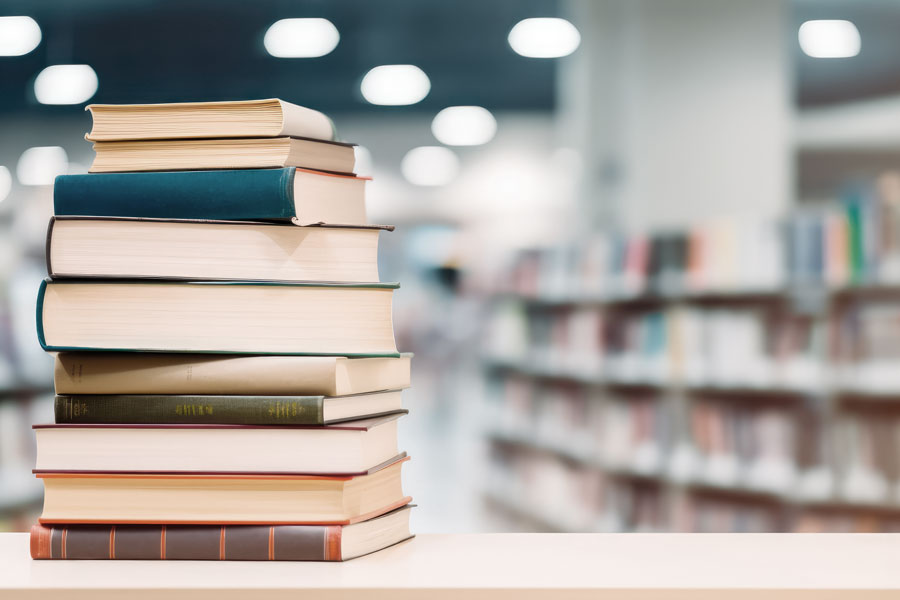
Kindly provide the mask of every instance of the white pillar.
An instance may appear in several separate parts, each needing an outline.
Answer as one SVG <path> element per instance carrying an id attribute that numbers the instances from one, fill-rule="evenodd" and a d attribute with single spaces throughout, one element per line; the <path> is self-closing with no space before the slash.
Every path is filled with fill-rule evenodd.
<path id="1" fill-rule="evenodd" d="M 582 153 L 586 172 L 580 194 L 583 210 L 595 228 L 608 224 L 642 230 L 684 228 L 702 219 L 726 216 L 745 218 L 775 218 L 787 212 L 793 193 L 793 157 L 791 147 L 791 74 L 789 18 L 787 0 L 725 1 L 721 0 L 569 0 L 569 16 L 582 32 L 582 47 L 561 63 L 559 75 L 560 137 Z"/>

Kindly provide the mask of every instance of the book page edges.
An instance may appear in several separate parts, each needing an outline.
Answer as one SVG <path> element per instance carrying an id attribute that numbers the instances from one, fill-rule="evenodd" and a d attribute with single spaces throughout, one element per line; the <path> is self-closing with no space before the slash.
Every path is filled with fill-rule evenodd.
<path id="1" fill-rule="evenodd" d="M 280 135 L 309 137 L 316 139 L 332 141 L 336 140 L 335 129 L 332 120 L 323 113 L 315 110 L 299 106 L 282 100 L 278 100 L 281 108 L 282 126 Z"/>

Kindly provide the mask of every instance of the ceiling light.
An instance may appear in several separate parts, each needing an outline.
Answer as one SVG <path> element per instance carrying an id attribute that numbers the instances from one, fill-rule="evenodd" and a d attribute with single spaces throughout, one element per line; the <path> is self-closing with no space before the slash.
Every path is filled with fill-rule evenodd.
<path id="1" fill-rule="evenodd" d="M 0 166 L 0 202 L 6 199 L 11 190 L 12 184 L 12 178 L 8 169 L 4 166 Z"/>
<path id="2" fill-rule="evenodd" d="M 448 184 L 454 179 L 459 170 L 459 160 L 454 152 L 446 148 L 438 146 L 425 146 L 412 149 L 403 158 L 401 164 L 401 173 L 411 184 L 423 186 L 439 186 Z"/>
<path id="3" fill-rule="evenodd" d="M 52 65 L 42 70 L 35 80 L 34 87 L 35 96 L 41 104 L 59 105 L 80 104 L 86 102 L 96 93 L 98 86 L 98 79 L 96 73 L 88 64 L 67 64 L 65 65 Z"/>
<path id="4" fill-rule="evenodd" d="M 493 138 L 497 129 L 496 120 L 488 110 L 479 106 L 456 106 L 443 109 L 434 118 L 432 124 L 432 132 L 439 141 L 445 144 L 455 146 L 469 146 L 485 144 Z"/>
<path id="5" fill-rule="evenodd" d="M 378 105 L 410 105 L 419 102 L 428 95 L 431 85 L 428 77 L 418 66 L 405 64 L 377 66 L 369 71 L 364 77 L 361 83 L 361 91 L 363 96 L 368 102 Z"/>
<path id="6" fill-rule="evenodd" d="M 804 53 L 811 57 L 820 58 L 846 58 L 858 55 L 861 48 L 861 39 L 858 29 L 852 22 L 845 20 L 814 20 L 804 22 L 800 27 L 798 33 L 799 44 Z"/>
<path id="7" fill-rule="evenodd" d="M 27 54 L 38 46 L 42 38 L 41 29 L 33 18 L 26 16 L 7 16 L 0 18 L 0 56 L 19 56 Z"/>
<path id="8" fill-rule="evenodd" d="M 523 56 L 537 58 L 556 58 L 566 56 L 575 51 L 580 44 L 581 37 L 579 32 L 573 24 L 563 18 L 529 18 L 521 21 L 513 27 L 508 36 L 508 42 L 515 52 Z"/>
<path id="9" fill-rule="evenodd" d="M 340 36 L 338 31 L 331 21 L 323 18 L 291 18 L 280 20 L 271 25 L 266 32 L 264 39 L 264 46 L 270 55 L 281 58 L 311 58 L 324 56 L 333 51 L 339 42 Z"/>
<path id="10" fill-rule="evenodd" d="M 58 146 L 30 147 L 21 154 L 17 166 L 17 178 L 22 185 L 52 185 L 56 176 L 66 173 L 68 168 L 68 162 L 67 155 L 64 149 Z"/>

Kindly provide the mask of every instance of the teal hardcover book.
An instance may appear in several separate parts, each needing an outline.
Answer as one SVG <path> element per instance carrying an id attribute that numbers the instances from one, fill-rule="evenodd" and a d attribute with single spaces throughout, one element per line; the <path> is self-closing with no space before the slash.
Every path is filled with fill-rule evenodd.
<path id="1" fill-rule="evenodd" d="M 54 211 L 56 215 L 222 220 L 262 220 L 293 221 L 299 224 L 328 223 L 365 225 L 365 178 L 292 168 L 271 169 L 106 173 L 79 175 L 63 175 L 56 178 L 54 190 Z"/>

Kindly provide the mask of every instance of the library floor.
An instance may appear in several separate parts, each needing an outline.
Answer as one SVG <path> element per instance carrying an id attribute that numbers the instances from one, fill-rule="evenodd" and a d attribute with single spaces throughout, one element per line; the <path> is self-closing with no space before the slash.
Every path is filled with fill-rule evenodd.
<path id="1" fill-rule="evenodd" d="M 32 598 L 102 599 L 107 598 L 217 598 L 282 598 L 313 597 L 320 599 L 359 597 L 397 600 L 431 598 L 549 598 L 620 598 L 624 599 L 753 598 L 900 598 L 900 536 L 889 534 L 513 534 L 423 535 L 380 552 L 344 563 L 121 561 L 34 561 L 29 558 L 27 534 L 0 534 L 0 596 L 5 600 Z"/>

